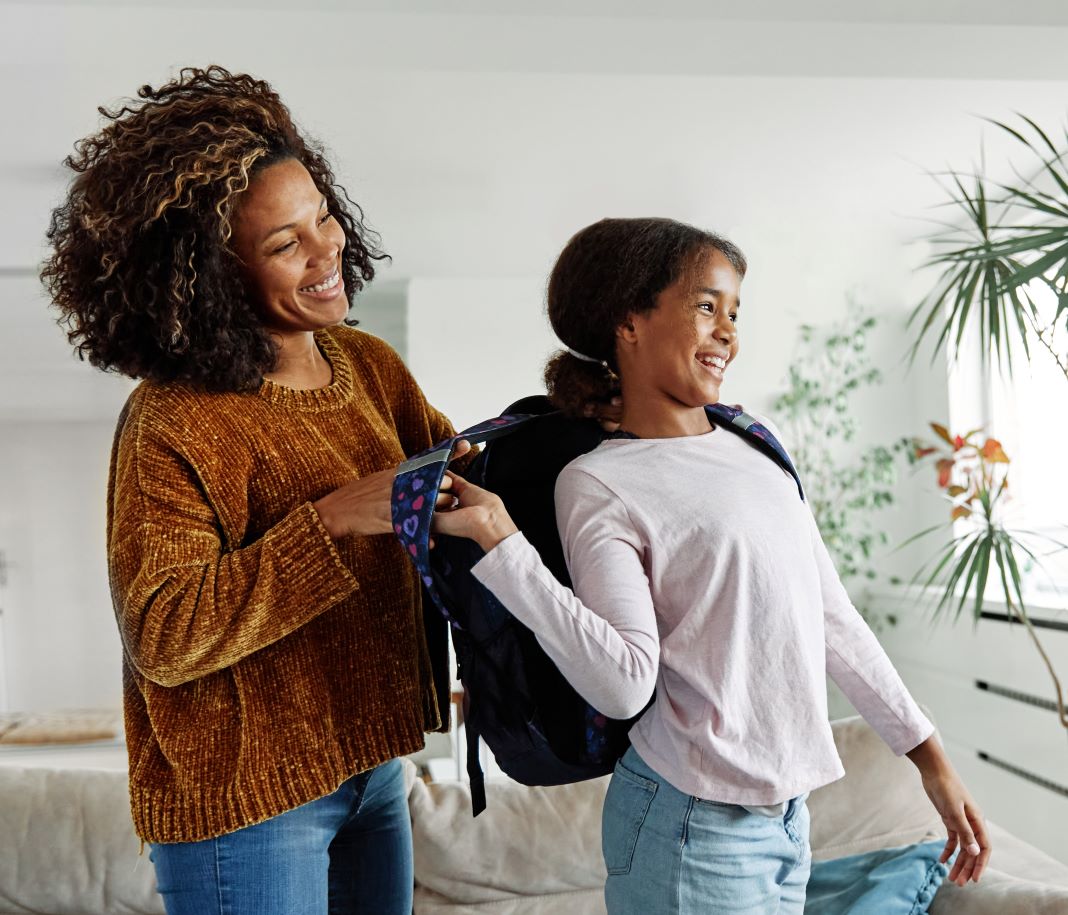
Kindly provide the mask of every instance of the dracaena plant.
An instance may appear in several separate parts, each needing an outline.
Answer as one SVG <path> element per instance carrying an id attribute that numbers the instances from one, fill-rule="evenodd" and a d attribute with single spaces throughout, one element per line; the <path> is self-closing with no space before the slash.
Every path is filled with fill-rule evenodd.
<path id="1" fill-rule="evenodd" d="M 914 575 L 912 585 L 922 581 L 925 588 L 936 586 L 940 592 L 935 609 L 935 616 L 952 611 L 956 620 L 970 604 L 973 617 L 979 620 L 989 584 L 1000 591 L 1011 617 L 1024 625 L 1052 680 L 1060 723 L 1068 729 L 1068 722 L 1061 685 L 1053 665 L 1032 624 L 1025 605 L 1021 568 L 1042 563 L 1037 551 L 1042 543 L 1056 550 L 1066 546 L 1037 532 L 1012 529 L 1005 524 L 1006 506 L 1009 499 L 1009 459 L 1000 442 L 977 429 L 962 435 L 952 435 L 943 424 L 930 424 L 938 440 L 933 443 L 913 439 L 909 454 L 911 462 L 932 462 L 949 509 L 947 522 L 926 529 L 908 540 L 906 544 L 948 528 L 949 542 Z"/>
<path id="2" fill-rule="evenodd" d="M 1052 358 L 1068 381 L 1068 128 L 1053 137 L 1032 120 L 1021 115 L 1018 125 L 989 120 L 1021 145 L 1023 158 L 1012 166 L 1017 179 L 1000 183 L 985 176 L 983 164 L 973 173 L 952 171 L 943 177 L 950 209 L 953 213 L 929 239 L 934 252 L 926 265 L 940 269 L 938 281 L 909 317 L 917 332 L 912 349 L 913 358 L 924 340 L 934 336 L 936 353 L 944 345 L 952 358 L 960 354 L 968 327 L 977 329 L 982 359 L 991 354 L 1011 373 L 1013 353 L 1021 349 L 1028 360 L 1033 346 L 1044 352 L 1041 358 Z"/>

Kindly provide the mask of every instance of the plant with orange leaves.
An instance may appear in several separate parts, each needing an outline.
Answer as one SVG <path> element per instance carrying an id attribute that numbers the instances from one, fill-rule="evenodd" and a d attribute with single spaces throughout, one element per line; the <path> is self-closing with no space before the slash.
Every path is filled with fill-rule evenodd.
<path id="1" fill-rule="evenodd" d="M 912 578 L 913 585 L 926 575 L 925 588 L 937 585 L 942 591 L 934 611 L 936 616 L 956 605 L 955 620 L 971 600 L 975 621 L 981 618 L 983 603 L 991 578 L 999 587 L 1011 617 L 1024 624 L 1052 679 L 1060 723 L 1068 730 L 1068 720 L 1061 685 L 1051 662 L 1029 618 L 1025 605 L 1020 567 L 1026 563 L 1042 564 L 1031 545 L 1045 540 L 1057 550 L 1068 546 L 1036 532 L 1011 529 L 1004 524 L 1004 505 L 1008 498 L 1010 459 L 997 439 L 987 437 L 981 441 L 983 429 L 975 429 L 963 435 L 952 435 L 943 424 L 929 424 L 940 441 L 934 445 L 914 439 L 909 457 L 911 463 L 933 459 L 939 485 L 951 506 L 949 524 L 950 540 Z M 931 527 L 909 539 L 904 545 L 946 528 L 946 523 Z"/>

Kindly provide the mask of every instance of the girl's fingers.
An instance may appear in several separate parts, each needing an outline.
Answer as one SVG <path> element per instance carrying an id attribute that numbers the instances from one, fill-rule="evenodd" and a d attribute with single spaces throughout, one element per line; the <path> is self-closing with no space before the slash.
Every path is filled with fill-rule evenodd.
<path id="1" fill-rule="evenodd" d="M 952 855 L 957 846 L 957 841 L 954 834 L 950 832 L 950 835 L 941 854 L 939 859 L 940 863 L 945 864 Z"/>
<path id="2" fill-rule="evenodd" d="M 991 853 L 990 841 L 987 835 L 985 823 L 981 814 L 969 806 L 966 811 L 977 841 L 981 848 L 972 877 L 973 881 L 978 882 L 987 866 Z"/>

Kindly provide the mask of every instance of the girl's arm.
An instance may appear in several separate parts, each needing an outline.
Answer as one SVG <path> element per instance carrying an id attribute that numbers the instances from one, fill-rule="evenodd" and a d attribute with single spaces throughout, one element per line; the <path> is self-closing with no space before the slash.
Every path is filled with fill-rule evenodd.
<path id="1" fill-rule="evenodd" d="M 582 697 L 604 715 L 624 720 L 641 712 L 654 692 L 659 660 L 659 640 L 649 587 L 641 562 L 640 548 L 624 508 L 613 494 L 584 472 L 565 470 L 558 479 L 556 500 L 558 525 L 575 591 L 561 585 L 515 526 L 497 496 L 454 476 L 453 491 L 460 503 L 456 510 L 435 513 L 434 531 L 473 538 L 488 553 L 471 571 L 518 619 L 534 632 L 543 648 Z"/>
<path id="2" fill-rule="evenodd" d="M 978 881 L 990 857 L 990 845 L 981 811 L 957 774 L 934 734 L 934 727 L 921 712 L 880 644 L 850 600 L 838 576 L 813 518 L 812 523 L 813 547 L 819 572 L 823 600 L 828 673 L 863 716 L 898 755 L 907 755 L 919 770 L 924 788 L 946 828 L 948 837 L 940 860 L 945 863 L 959 846 L 960 852 L 947 878 L 963 887 L 969 880 Z"/>
<path id="3" fill-rule="evenodd" d="M 942 819 L 948 834 L 947 842 L 940 859 L 945 864 L 959 845 L 961 850 L 947 878 L 962 887 L 970 880 L 978 882 L 991 856 L 991 846 L 986 830 L 983 814 L 956 772 L 935 735 L 933 735 L 906 754 L 919 770 L 926 793 Z"/>

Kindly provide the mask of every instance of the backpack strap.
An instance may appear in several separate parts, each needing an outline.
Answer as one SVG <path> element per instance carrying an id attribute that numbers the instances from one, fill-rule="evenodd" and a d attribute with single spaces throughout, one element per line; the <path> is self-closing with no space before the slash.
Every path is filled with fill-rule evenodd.
<path id="1" fill-rule="evenodd" d="M 461 439 L 477 445 L 508 434 L 536 416 L 531 414 L 506 414 L 473 426 L 400 464 L 397 469 L 392 489 L 391 514 L 395 533 L 420 575 L 425 592 L 452 626 L 463 629 L 450 614 L 447 602 L 442 598 L 431 570 L 429 545 L 432 517 L 442 482 L 456 446 Z M 473 813 L 477 816 L 486 806 L 484 777 L 479 758 L 479 732 L 469 717 L 466 724 L 467 740 L 467 768 L 470 780 Z"/>
<path id="2" fill-rule="evenodd" d="M 805 494 L 798 472 L 785 449 L 769 429 L 753 417 L 740 408 L 717 403 L 705 407 L 710 420 L 718 426 L 740 435 L 782 467 L 795 480 L 801 500 L 805 502 Z"/>
<path id="3" fill-rule="evenodd" d="M 432 517 L 440 488 L 457 443 L 463 439 L 475 445 L 509 434 L 521 425 L 536 417 L 524 414 L 506 414 L 477 424 L 398 465 L 392 489 L 391 512 L 394 532 L 420 574 L 425 589 L 441 612 L 453 625 L 457 625 L 450 615 L 446 603 L 438 592 L 431 572 L 429 543 Z"/>

